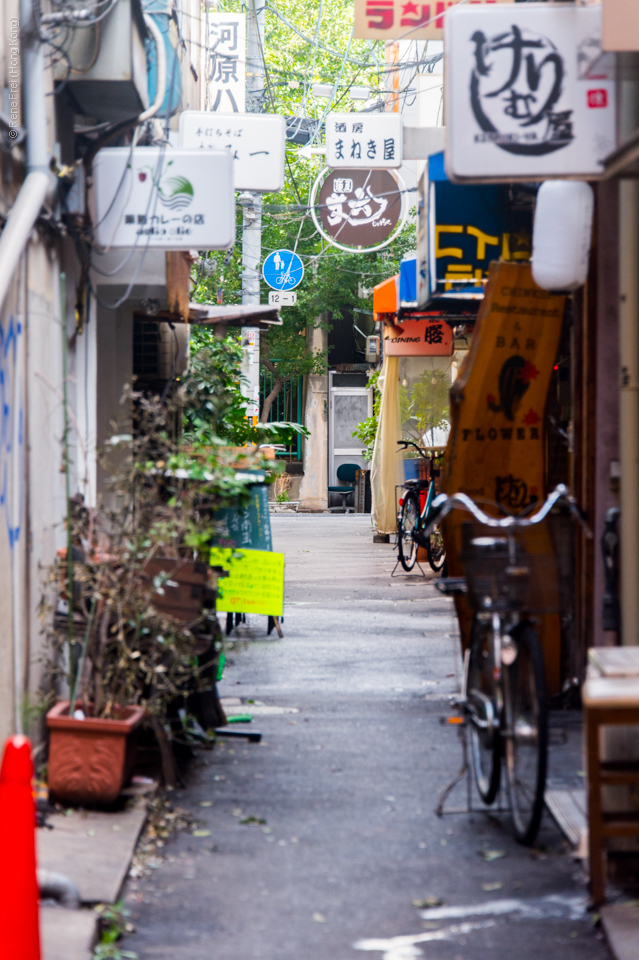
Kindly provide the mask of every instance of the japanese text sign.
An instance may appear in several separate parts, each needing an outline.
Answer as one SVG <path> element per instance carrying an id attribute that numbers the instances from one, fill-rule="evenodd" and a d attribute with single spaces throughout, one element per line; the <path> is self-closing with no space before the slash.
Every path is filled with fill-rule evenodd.
<path id="1" fill-rule="evenodd" d="M 615 85 L 611 78 L 588 79 L 587 71 L 592 61 L 592 49 L 601 43 L 601 6 L 582 6 L 575 4 L 524 3 L 489 7 L 457 6 L 446 14 L 445 48 L 447 131 L 446 168 L 452 180 L 541 180 L 551 177 L 597 177 L 603 173 L 603 159 L 615 146 Z"/>
<path id="2" fill-rule="evenodd" d="M 400 324 L 384 324 L 384 353 L 388 356 L 451 356 L 453 352 L 453 329 L 440 317 L 426 317 L 421 319 L 402 320 Z"/>
<path id="3" fill-rule="evenodd" d="M 425 3 L 408 0 L 355 0 L 354 36 L 357 38 L 394 40 L 404 37 L 411 40 L 441 40 L 444 34 L 444 13 L 460 0 L 431 0 Z M 496 3 L 502 0 L 470 0 L 471 3 Z"/>
<path id="4" fill-rule="evenodd" d="M 246 70 L 246 23 L 244 14 L 213 12 L 208 12 L 207 17 L 207 44 L 204 53 L 205 103 L 207 110 L 224 113 L 244 112 L 246 96 L 245 76 Z"/>
<path id="5" fill-rule="evenodd" d="M 236 550 L 229 548 L 212 548 L 210 562 L 212 566 L 221 566 L 229 572 L 229 576 L 218 580 L 218 595 L 215 608 L 221 612 L 235 612 L 250 613 L 281 617 L 283 613 L 284 571 L 284 554 L 258 550 Z"/>
<path id="6" fill-rule="evenodd" d="M 521 185 L 491 184 L 468 185 L 451 183 L 445 176 L 442 153 L 429 157 L 425 186 L 420 185 L 420 191 L 428 192 L 419 211 L 428 210 L 428 230 L 418 232 L 418 282 L 422 281 L 418 290 L 418 303 L 423 306 L 431 296 L 455 292 L 483 291 L 482 282 L 487 279 L 490 261 L 529 261 L 531 253 L 532 229 L 532 198 Z M 420 278 L 420 270 L 423 263 L 428 266 Z"/>
<path id="7" fill-rule="evenodd" d="M 282 188 L 284 181 L 286 124 L 284 116 L 244 113 L 218 115 L 209 111 L 182 111 L 179 120 L 179 144 L 181 148 L 225 150 L 230 151 L 234 161 L 234 184 L 236 190 L 253 190 L 263 192 L 277 192 Z"/>
<path id="8" fill-rule="evenodd" d="M 326 122 L 326 164 L 333 169 L 345 168 L 382 169 L 401 167 L 402 162 L 403 134 L 403 121 L 401 113 L 371 114 L 353 113 L 347 114 L 329 113 Z"/>
<path id="9" fill-rule="evenodd" d="M 90 196 L 96 241 L 99 246 L 118 248 L 162 248 L 170 250 L 191 249 L 203 250 L 228 248 L 235 240 L 235 209 L 233 179 L 233 160 L 227 151 L 189 151 L 156 147 L 121 147 L 100 149 L 93 162 L 93 183 Z"/>
<path id="10" fill-rule="evenodd" d="M 402 212 L 402 194 L 392 174 L 385 170 L 346 169 L 329 174 L 322 186 L 319 196 L 321 221 L 324 229 L 328 235 L 343 244 L 355 247 L 370 247 L 386 239 L 396 227 Z"/>

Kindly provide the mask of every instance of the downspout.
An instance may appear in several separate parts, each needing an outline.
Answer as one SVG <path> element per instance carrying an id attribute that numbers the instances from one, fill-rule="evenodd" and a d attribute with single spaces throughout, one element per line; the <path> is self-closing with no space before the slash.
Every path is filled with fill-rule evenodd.
<path id="1" fill-rule="evenodd" d="M 47 145 L 46 106 L 44 84 L 44 61 L 38 19 L 33 0 L 20 0 L 22 63 L 23 121 L 27 132 L 26 145 L 26 177 L 8 216 L 0 238 L 0 309 L 1 313 L 16 270 L 26 248 L 33 228 L 38 217 L 50 185 L 49 160 Z M 22 732 L 23 683 L 22 640 L 24 632 L 19 613 L 21 602 L 18 543 L 11 544 L 12 556 L 12 570 L 14 689 L 14 723 L 17 734 Z M 20 494 L 18 450 L 14 441 L 12 453 L 14 459 L 12 504 L 14 517 L 20 516 Z M 24 336 L 26 336 L 26 291 L 20 283 L 19 307 Z M 19 362 L 16 367 L 13 389 L 15 412 L 20 388 Z M 19 425 L 14 415 L 13 422 L 13 441 L 17 440 Z"/>
<path id="2" fill-rule="evenodd" d="M 620 362 L 621 367 L 619 445 L 621 465 L 620 502 L 621 513 L 620 576 L 621 621 L 621 640 L 624 645 L 639 645 L 639 359 L 639 182 L 634 179 L 620 179 L 619 184 L 620 197 L 619 214 L 619 289 L 620 297 L 619 316 Z M 639 90 L 635 81 L 621 80 L 620 85 L 620 142 L 636 131 L 639 124 Z"/>
<path id="3" fill-rule="evenodd" d="M 41 209 L 50 185 L 49 156 L 47 145 L 46 105 L 44 83 L 44 60 L 34 0 L 20 0 L 22 59 L 23 122 L 27 132 L 26 143 L 26 178 L 10 211 L 0 238 L 0 312 L 3 307 L 15 271 Z"/>

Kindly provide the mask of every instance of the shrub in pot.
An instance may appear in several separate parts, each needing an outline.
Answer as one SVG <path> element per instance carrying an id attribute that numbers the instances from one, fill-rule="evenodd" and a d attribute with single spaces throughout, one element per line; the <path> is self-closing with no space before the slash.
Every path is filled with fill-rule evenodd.
<path id="1" fill-rule="evenodd" d="M 69 513 L 69 544 L 50 573 L 59 595 L 52 631 L 51 676 L 65 673 L 71 700 L 57 702 L 46 720 L 51 734 L 49 773 L 51 796 L 68 803 L 110 803 L 125 783 L 133 761 L 135 731 L 142 722 L 151 725 L 160 746 L 165 779 L 170 783 L 176 778 L 167 730 L 177 702 L 186 705 L 204 688 L 215 698 L 215 663 L 222 643 L 215 613 L 215 572 L 208 564 L 208 552 L 216 531 L 215 510 L 242 502 L 251 479 L 237 479 L 237 454 L 209 446 L 200 453 L 192 440 L 188 448 L 169 431 L 180 410 L 129 390 L 126 395 L 135 412 L 136 433 L 114 435 L 102 460 L 110 475 L 109 506 L 93 511 L 76 498 Z M 246 466 L 262 465 L 257 451 L 246 455 Z M 107 767 L 114 767 L 113 777 L 107 777 Z"/>

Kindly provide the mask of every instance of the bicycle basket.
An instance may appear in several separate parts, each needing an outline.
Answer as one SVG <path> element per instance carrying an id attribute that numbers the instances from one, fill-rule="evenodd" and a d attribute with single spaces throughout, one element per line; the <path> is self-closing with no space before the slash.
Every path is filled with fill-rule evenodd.
<path id="1" fill-rule="evenodd" d="M 516 610 L 539 613 L 557 613 L 569 608 L 571 595 L 570 568 L 555 555 L 554 540 L 545 524 L 516 530 L 514 534 L 514 551 L 511 551 L 508 533 L 471 521 L 462 523 L 462 550 L 460 557 L 467 583 L 468 597 L 472 607 L 477 610 L 491 609 L 500 612 Z"/>

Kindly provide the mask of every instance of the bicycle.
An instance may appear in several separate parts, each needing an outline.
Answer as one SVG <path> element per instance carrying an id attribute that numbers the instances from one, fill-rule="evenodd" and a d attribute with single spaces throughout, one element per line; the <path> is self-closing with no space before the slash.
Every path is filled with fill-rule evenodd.
<path id="1" fill-rule="evenodd" d="M 515 837 L 521 844 L 532 845 L 539 830 L 543 809 L 547 767 L 548 717 L 544 660 L 532 612 L 552 612 L 559 604 L 559 584 L 552 584 L 543 567 L 548 555 L 532 555 L 516 537 L 517 532 L 541 523 L 556 505 L 564 503 L 592 537 L 579 507 L 564 485 L 558 485 L 538 511 L 530 516 L 490 517 L 465 494 L 440 495 L 434 499 L 426 527 L 426 533 L 454 508 L 465 509 L 482 526 L 502 531 L 506 536 L 488 536 L 472 522 L 463 524 L 461 558 L 466 576 L 440 580 L 436 585 L 445 595 L 466 594 L 474 613 L 470 645 L 465 654 L 462 692 L 458 701 L 469 727 L 472 764 L 479 796 L 486 805 L 492 805 L 499 792 L 502 764 L 505 760 L 509 799 Z"/>
<path id="2" fill-rule="evenodd" d="M 445 552 L 442 535 L 438 527 L 426 536 L 424 530 L 425 519 L 435 498 L 435 480 L 441 473 L 435 466 L 438 455 L 421 448 L 413 441 L 402 440 L 397 443 L 406 450 L 408 446 L 414 446 L 421 458 L 430 461 L 429 480 L 409 480 L 405 482 L 406 493 L 400 498 L 397 522 L 398 532 L 398 554 L 400 563 L 406 572 L 410 572 L 416 564 L 419 545 L 426 549 L 429 564 L 434 572 L 442 571 L 445 561 Z"/>

